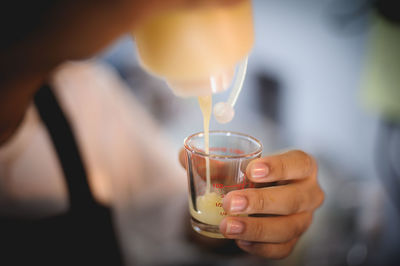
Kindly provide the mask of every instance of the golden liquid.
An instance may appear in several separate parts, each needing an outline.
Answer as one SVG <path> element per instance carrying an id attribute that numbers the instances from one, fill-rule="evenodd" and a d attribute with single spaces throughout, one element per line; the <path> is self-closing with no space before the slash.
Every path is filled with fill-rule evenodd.
<path id="1" fill-rule="evenodd" d="M 193 208 L 192 203 L 190 206 L 190 211 L 192 216 L 198 220 L 204 223 L 212 225 L 217 225 L 221 222 L 224 217 L 223 215 L 224 211 L 222 207 L 222 199 L 221 195 L 211 191 L 210 163 L 209 159 L 210 158 L 206 157 L 206 190 L 205 194 L 196 198 L 197 213 Z M 212 106 L 212 96 L 205 96 L 203 97 L 198 97 L 199 104 L 202 111 L 203 116 L 204 136 L 204 149 L 206 154 L 209 154 L 209 126 L 211 114 Z"/>
<path id="2" fill-rule="evenodd" d="M 218 226 L 224 217 L 224 211 L 222 207 L 222 200 L 221 195 L 214 192 L 211 192 L 197 197 L 196 200 L 197 211 L 194 210 L 190 200 L 189 199 L 190 205 L 190 212 L 192 216 L 199 221 L 211 225 L 216 225 Z"/>
<path id="3" fill-rule="evenodd" d="M 199 104 L 203 115 L 204 138 L 204 149 L 206 154 L 209 154 L 209 125 L 211 116 L 212 104 L 212 96 L 210 95 L 211 96 L 198 97 Z M 207 182 L 206 189 L 206 193 L 210 192 L 211 185 L 210 174 L 210 164 L 209 159 L 210 158 L 206 157 L 206 184 Z"/>
<path id="4" fill-rule="evenodd" d="M 212 5 L 196 8 L 184 8 L 177 10 L 168 10 L 155 14 L 142 22 L 135 29 L 133 33 L 137 47 L 141 65 L 145 69 L 156 76 L 163 77 L 168 80 L 178 80 L 182 81 L 203 79 L 222 71 L 231 69 L 250 52 L 254 41 L 254 32 L 251 0 L 244 0 L 232 5 L 216 6 Z"/>

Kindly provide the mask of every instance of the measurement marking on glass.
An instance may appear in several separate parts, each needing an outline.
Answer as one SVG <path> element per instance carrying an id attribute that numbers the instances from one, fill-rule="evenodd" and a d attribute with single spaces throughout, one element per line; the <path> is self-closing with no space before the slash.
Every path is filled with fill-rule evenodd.
<path id="1" fill-rule="evenodd" d="M 215 188 L 223 189 L 224 188 L 232 188 L 237 187 L 239 189 L 249 188 L 253 188 L 255 187 L 254 183 L 248 182 L 246 182 L 245 179 L 242 183 L 231 185 L 226 185 L 219 183 L 214 183 L 213 186 Z"/>

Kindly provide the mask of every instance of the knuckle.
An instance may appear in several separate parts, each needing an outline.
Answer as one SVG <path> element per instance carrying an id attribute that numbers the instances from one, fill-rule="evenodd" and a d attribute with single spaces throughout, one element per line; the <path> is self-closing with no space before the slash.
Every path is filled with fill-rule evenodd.
<path id="1" fill-rule="evenodd" d="M 309 212 L 305 214 L 297 215 L 297 217 L 290 220 L 290 222 L 288 225 L 285 237 L 285 241 L 292 241 L 302 235 L 307 229 L 311 223 L 312 221 L 312 216 Z"/>
<path id="2" fill-rule="evenodd" d="M 275 244 L 266 244 L 266 246 L 264 246 L 263 253 L 264 257 L 271 259 L 283 259 L 289 256 L 292 252 L 294 248 L 297 241 L 297 238 L 293 240 L 283 244 L 273 245 Z"/>
<path id="3" fill-rule="evenodd" d="M 287 215 L 297 213 L 301 211 L 301 204 L 304 200 L 304 195 L 295 191 L 293 192 L 294 196 L 290 197 L 290 201 L 289 199 L 288 202 L 286 212 L 285 214 Z"/>
<path id="4" fill-rule="evenodd" d="M 265 194 L 266 192 L 262 190 L 259 190 L 255 189 L 254 192 L 256 193 L 252 193 L 252 201 L 250 205 L 250 209 L 252 209 L 252 211 L 258 213 L 263 211 L 264 209 L 265 211 L 266 203 L 266 198 Z"/>
<path id="5" fill-rule="evenodd" d="M 292 151 L 294 155 L 295 154 L 297 156 L 308 156 L 307 153 L 304 152 L 304 151 L 297 149 L 296 149 Z"/>
<path id="6" fill-rule="evenodd" d="M 302 199 L 303 198 L 302 194 L 300 194 L 296 197 L 294 197 L 294 201 L 293 199 L 291 209 L 292 213 L 296 213 L 300 212 L 301 205 Z"/>
<path id="7" fill-rule="evenodd" d="M 309 155 L 305 152 L 301 150 L 296 149 L 292 151 L 292 156 L 296 157 L 297 158 L 304 158 L 304 159 L 309 157 Z"/>
<path id="8" fill-rule="evenodd" d="M 304 168 L 306 173 L 304 174 L 309 175 L 312 173 L 314 164 L 312 157 L 307 154 L 304 153 L 305 157 L 304 158 Z"/>
<path id="9" fill-rule="evenodd" d="M 291 251 L 291 249 L 286 247 L 287 246 L 283 246 L 278 248 L 277 248 L 268 254 L 267 257 L 271 259 L 275 259 L 278 260 L 283 259 L 290 255 Z"/>
<path id="10" fill-rule="evenodd" d="M 288 166 L 283 157 L 279 156 L 281 157 L 278 157 L 278 162 L 280 175 L 281 177 L 286 178 L 288 177 Z"/>
<path id="11" fill-rule="evenodd" d="M 303 230 L 303 226 L 301 225 L 297 222 L 293 224 L 292 225 L 291 229 L 290 231 L 289 229 L 290 233 L 287 237 L 287 241 L 288 241 L 302 234 Z"/>
<path id="12" fill-rule="evenodd" d="M 296 237 L 299 237 L 301 235 L 308 229 L 312 222 L 313 218 L 312 213 L 307 213 L 303 222 L 300 224 L 299 225 L 296 232 Z"/>
<path id="13" fill-rule="evenodd" d="M 258 222 L 253 225 L 253 235 L 254 239 L 258 240 L 262 240 L 264 236 L 265 232 L 263 224 L 259 222 Z"/>
<path id="14" fill-rule="evenodd" d="M 304 171 L 304 175 L 308 175 L 311 174 L 311 173 L 314 168 L 315 161 L 313 157 L 307 153 L 303 151 L 299 150 L 295 150 L 296 157 L 301 158 L 302 166 L 302 167 Z"/>
<path id="15" fill-rule="evenodd" d="M 291 238 L 287 240 L 292 240 L 299 237 L 308 229 L 312 222 L 313 219 L 312 212 L 301 215 L 305 218 L 301 219 L 301 221 L 297 221 L 293 226 Z"/>

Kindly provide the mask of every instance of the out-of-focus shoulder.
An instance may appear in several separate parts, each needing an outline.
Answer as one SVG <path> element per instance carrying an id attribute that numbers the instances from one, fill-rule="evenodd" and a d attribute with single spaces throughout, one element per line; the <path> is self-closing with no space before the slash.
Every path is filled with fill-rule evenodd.
<path id="1" fill-rule="evenodd" d="M 96 61 L 82 61 L 78 62 L 69 62 L 65 63 L 58 68 L 55 71 L 51 81 L 57 92 L 68 90 L 73 92 L 78 91 L 81 98 L 88 94 L 93 94 L 100 95 L 103 93 L 107 93 L 111 91 L 114 93 L 126 87 L 119 77 L 117 71 L 112 66 Z"/>
<path id="2" fill-rule="evenodd" d="M 62 105 L 66 108 L 67 112 L 73 115 L 78 115 L 79 110 L 86 109 L 85 111 L 96 110 L 113 109 L 117 106 L 126 105 L 121 103 L 127 100 L 130 101 L 133 96 L 125 82 L 120 77 L 116 70 L 112 66 L 96 61 L 82 61 L 80 62 L 68 62 L 59 67 L 54 74 L 51 82 L 55 90 L 55 93 L 59 96 Z"/>

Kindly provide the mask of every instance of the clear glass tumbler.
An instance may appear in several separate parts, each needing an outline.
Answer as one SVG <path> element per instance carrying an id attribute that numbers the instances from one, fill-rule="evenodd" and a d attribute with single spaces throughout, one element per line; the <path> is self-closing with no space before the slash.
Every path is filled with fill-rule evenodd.
<path id="1" fill-rule="evenodd" d="M 256 138 L 240 133 L 225 131 L 210 131 L 209 138 L 209 154 L 205 154 L 204 139 L 204 132 L 194 134 L 186 138 L 184 142 L 186 153 L 187 172 L 189 189 L 189 206 L 191 217 L 191 223 L 194 230 L 199 233 L 206 236 L 216 238 L 224 238 L 219 229 L 219 224 L 226 215 L 225 211 L 222 207 L 222 199 L 229 191 L 255 187 L 255 184 L 249 181 L 246 176 L 245 171 L 247 166 L 250 161 L 261 156 L 262 150 L 262 145 Z M 209 173 L 207 176 L 207 165 L 209 165 Z"/>

